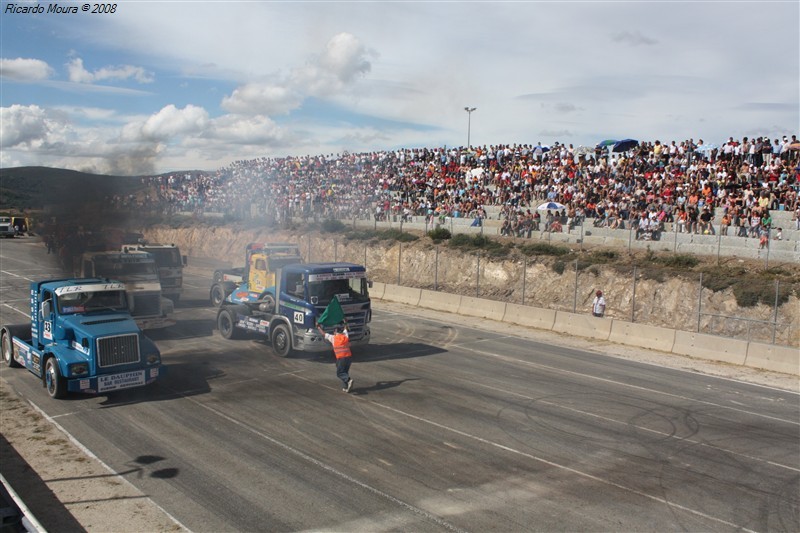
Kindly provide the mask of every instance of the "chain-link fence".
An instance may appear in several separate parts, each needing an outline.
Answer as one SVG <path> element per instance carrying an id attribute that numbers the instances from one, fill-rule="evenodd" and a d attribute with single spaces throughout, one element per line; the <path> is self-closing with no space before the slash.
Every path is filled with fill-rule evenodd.
<path id="1" fill-rule="evenodd" d="M 300 245 L 307 261 L 343 261 L 367 265 L 372 280 L 385 283 L 452 293 L 575 313 L 589 313 L 596 290 L 601 289 L 607 301 L 606 316 L 626 321 L 745 340 L 800 347 L 799 307 L 800 284 L 773 279 L 738 277 L 729 273 L 680 273 L 656 264 L 641 266 L 603 265 L 580 259 L 562 261 L 548 257 L 491 257 L 488 253 L 453 250 L 446 245 L 420 244 L 351 241 L 338 237 L 327 240 L 307 235 L 302 237 Z"/>

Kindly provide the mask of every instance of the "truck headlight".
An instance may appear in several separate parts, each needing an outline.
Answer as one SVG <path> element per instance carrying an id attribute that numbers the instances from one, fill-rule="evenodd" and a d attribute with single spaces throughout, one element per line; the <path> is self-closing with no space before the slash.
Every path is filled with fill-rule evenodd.
<path id="1" fill-rule="evenodd" d="M 152 365 L 160 362 L 160 357 L 158 354 L 152 353 L 147 356 L 147 364 Z"/>
<path id="2" fill-rule="evenodd" d="M 88 363 L 83 362 L 81 363 L 76 363 L 69 365 L 69 372 L 71 376 L 79 376 L 88 374 L 89 370 Z"/>

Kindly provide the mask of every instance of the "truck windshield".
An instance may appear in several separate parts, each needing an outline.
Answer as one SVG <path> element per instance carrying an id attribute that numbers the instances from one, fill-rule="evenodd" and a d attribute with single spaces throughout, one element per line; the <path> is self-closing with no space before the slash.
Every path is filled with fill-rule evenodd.
<path id="1" fill-rule="evenodd" d="M 182 267 L 182 262 L 178 248 L 143 248 L 141 249 L 153 255 L 156 262 L 159 267 Z"/>
<path id="2" fill-rule="evenodd" d="M 365 278 L 350 278 L 352 279 L 335 280 L 317 281 L 309 283 L 309 293 L 312 303 L 327 305 L 335 294 L 337 296 L 340 303 L 356 303 L 365 302 L 369 300 L 367 288 L 367 282 Z"/>
<path id="3" fill-rule="evenodd" d="M 58 304 L 59 314 L 63 315 L 81 313 L 85 313 L 102 310 L 123 311 L 128 311 L 127 302 L 125 292 L 121 290 L 115 290 L 111 291 L 102 291 L 80 292 L 63 294 L 58 297 Z"/>
<path id="4" fill-rule="evenodd" d="M 146 277 L 154 278 L 158 276 L 154 262 L 117 262 L 97 260 L 95 267 L 95 275 L 112 279 L 128 277 Z"/>

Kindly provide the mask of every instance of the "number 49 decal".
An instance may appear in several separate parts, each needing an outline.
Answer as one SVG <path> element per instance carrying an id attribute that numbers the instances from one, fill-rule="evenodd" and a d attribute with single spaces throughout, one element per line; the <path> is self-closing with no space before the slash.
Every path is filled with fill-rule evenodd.
<path id="1" fill-rule="evenodd" d="M 304 313 L 295 311 L 294 314 L 294 322 L 299 324 L 303 324 L 304 322 Z"/>

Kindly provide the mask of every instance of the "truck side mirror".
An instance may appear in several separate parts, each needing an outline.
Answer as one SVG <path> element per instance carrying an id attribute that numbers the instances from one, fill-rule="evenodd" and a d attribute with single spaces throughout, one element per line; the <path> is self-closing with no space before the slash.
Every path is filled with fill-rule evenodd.
<path id="1" fill-rule="evenodd" d="M 182 257 L 182 262 L 183 266 L 187 266 L 188 264 L 188 256 L 184 255 Z"/>
<path id="2" fill-rule="evenodd" d="M 373 281 L 371 280 L 367 280 L 367 282 L 368 288 L 372 288 L 373 286 Z"/>

